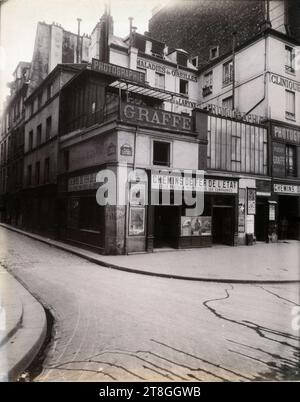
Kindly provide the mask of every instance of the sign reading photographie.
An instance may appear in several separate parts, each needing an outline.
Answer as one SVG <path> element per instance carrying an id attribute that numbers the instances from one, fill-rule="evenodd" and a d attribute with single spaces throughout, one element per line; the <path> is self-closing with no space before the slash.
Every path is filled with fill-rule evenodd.
<path id="1" fill-rule="evenodd" d="M 128 103 L 122 103 L 121 108 L 121 120 L 134 123 L 138 125 L 140 124 L 144 124 L 151 127 L 160 127 L 173 130 L 191 132 L 192 130 L 192 119 L 190 116 L 186 116 L 158 109 L 151 108 L 135 105 Z"/>
<path id="2" fill-rule="evenodd" d="M 92 60 L 92 70 L 94 70 L 114 77 L 131 81 L 142 84 L 145 84 L 145 75 L 144 73 L 139 71 L 133 70 L 123 67 L 109 63 L 106 63 L 94 58 Z"/>
<path id="3" fill-rule="evenodd" d="M 274 139 L 283 140 L 283 141 L 300 145 L 300 130 L 287 127 L 273 126 L 273 137 Z"/>
<path id="4" fill-rule="evenodd" d="M 217 193 L 222 193 L 237 194 L 238 188 L 237 181 L 220 179 L 204 178 L 189 176 L 185 176 L 178 172 L 160 171 L 158 172 L 152 172 L 151 179 L 151 189 L 156 190 L 194 191 L 210 192 Z"/>

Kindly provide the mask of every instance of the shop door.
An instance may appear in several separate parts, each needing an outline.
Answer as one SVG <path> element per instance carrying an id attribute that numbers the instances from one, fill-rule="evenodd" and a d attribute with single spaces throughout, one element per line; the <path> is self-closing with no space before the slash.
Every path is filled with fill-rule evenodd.
<path id="1" fill-rule="evenodd" d="M 268 203 L 263 201 L 257 201 L 256 207 L 255 224 L 255 234 L 257 241 L 266 241 L 268 236 Z"/>
<path id="2" fill-rule="evenodd" d="M 212 226 L 213 244 L 222 244 L 232 246 L 234 245 L 234 224 L 233 207 L 229 206 L 213 206 L 212 222 Z"/>
<path id="3" fill-rule="evenodd" d="M 154 217 L 155 215 L 154 228 L 154 248 L 172 247 L 176 247 L 177 240 L 179 235 L 179 208 L 175 206 L 155 206 Z"/>

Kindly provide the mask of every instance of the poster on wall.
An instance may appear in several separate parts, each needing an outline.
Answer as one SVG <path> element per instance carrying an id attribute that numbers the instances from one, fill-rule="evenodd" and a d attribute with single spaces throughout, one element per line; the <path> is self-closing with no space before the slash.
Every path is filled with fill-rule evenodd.
<path id="1" fill-rule="evenodd" d="M 201 216 L 197 217 L 181 217 L 181 236 L 211 236 L 211 217 L 209 216 Z"/>
<path id="2" fill-rule="evenodd" d="M 239 233 L 244 233 L 245 231 L 245 193 L 245 189 L 239 189 L 239 205 L 238 224 L 238 229 Z"/>
<path id="3" fill-rule="evenodd" d="M 144 206 L 145 204 L 145 200 L 146 188 L 145 183 L 130 183 L 130 205 L 137 206 Z"/>
<path id="4" fill-rule="evenodd" d="M 256 190 L 254 189 L 248 188 L 247 191 L 247 214 L 250 215 L 255 215 L 256 213 Z"/>
<path id="5" fill-rule="evenodd" d="M 191 236 L 191 218 L 189 217 L 182 216 L 181 219 L 181 236 Z"/>
<path id="6" fill-rule="evenodd" d="M 269 204 L 269 221 L 275 221 L 275 204 Z"/>
<path id="7" fill-rule="evenodd" d="M 202 216 L 198 217 L 192 218 L 191 223 L 191 235 L 194 236 L 210 236 L 211 234 L 211 217 L 209 216 Z"/>
<path id="8" fill-rule="evenodd" d="M 144 235 L 145 229 L 145 208 L 138 208 L 132 207 L 130 208 L 129 219 L 129 235 L 135 236 L 140 235 Z"/>

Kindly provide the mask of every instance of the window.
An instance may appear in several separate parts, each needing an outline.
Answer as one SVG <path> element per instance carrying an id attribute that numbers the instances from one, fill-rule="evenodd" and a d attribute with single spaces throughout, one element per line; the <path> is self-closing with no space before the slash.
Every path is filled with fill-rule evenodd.
<path id="1" fill-rule="evenodd" d="M 180 80 L 180 94 L 184 95 L 188 95 L 188 81 L 181 79 Z"/>
<path id="2" fill-rule="evenodd" d="M 291 91 L 287 90 L 286 91 L 286 118 L 288 119 L 295 120 L 295 93 Z"/>
<path id="3" fill-rule="evenodd" d="M 286 174 L 288 175 L 292 175 L 294 176 L 296 172 L 296 147 L 294 146 L 287 145 L 286 148 Z"/>
<path id="4" fill-rule="evenodd" d="M 42 126 L 41 124 L 37 126 L 37 141 L 36 146 L 37 146 L 41 145 L 42 137 Z"/>
<path id="5" fill-rule="evenodd" d="M 29 106 L 30 112 L 30 116 L 33 115 L 34 111 L 34 102 L 32 101 Z"/>
<path id="6" fill-rule="evenodd" d="M 155 74 L 155 87 L 162 89 L 165 89 L 165 76 L 164 74 L 156 73 Z"/>
<path id="7" fill-rule="evenodd" d="M 38 109 L 40 109 L 42 105 L 42 94 L 41 92 L 38 96 Z"/>
<path id="8" fill-rule="evenodd" d="M 170 166 L 170 143 L 166 142 L 158 141 L 154 141 L 153 144 L 153 165 Z"/>
<path id="9" fill-rule="evenodd" d="M 193 65 L 193 66 L 198 67 L 199 67 L 199 57 L 197 56 L 193 57 L 192 57 L 191 61 Z"/>
<path id="10" fill-rule="evenodd" d="M 64 150 L 63 157 L 64 171 L 67 172 L 68 172 L 69 168 L 69 150 L 66 150 L 65 152 Z"/>
<path id="11" fill-rule="evenodd" d="M 203 89 L 202 87 L 203 96 L 206 96 L 212 93 L 212 89 L 213 75 L 213 71 L 206 73 L 203 78 Z"/>
<path id="12" fill-rule="evenodd" d="M 293 48 L 288 46 L 285 47 L 286 57 L 286 62 L 285 66 L 286 72 L 293 73 L 295 72 L 295 52 Z"/>
<path id="13" fill-rule="evenodd" d="M 48 85 L 47 88 L 47 100 L 51 98 L 53 95 L 53 85 L 52 83 Z"/>
<path id="14" fill-rule="evenodd" d="M 147 81 L 147 70 L 139 67 L 138 66 L 137 71 L 141 72 L 145 74 L 145 81 Z"/>
<path id="15" fill-rule="evenodd" d="M 222 108 L 229 109 L 227 110 L 232 110 L 233 106 L 233 99 L 231 95 L 230 97 L 228 97 L 222 100 Z"/>
<path id="16" fill-rule="evenodd" d="M 32 165 L 28 165 L 27 170 L 27 185 L 29 186 L 31 185 L 32 177 Z"/>
<path id="17" fill-rule="evenodd" d="M 213 46 L 215 47 L 211 47 L 209 52 L 209 56 L 210 60 L 212 60 L 218 57 L 219 55 L 219 46 Z"/>
<path id="18" fill-rule="evenodd" d="M 80 204 L 79 223 L 80 229 L 100 231 L 103 225 L 104 221 L 104 209 L 96 201 L 96 197 L 82 197 L 80 200 Z"/>
<path id="19" fill-rule="evenodd" d="M 45 159 L 44 164 L 44 183 L 48 183 L 50 179 L 50 161 L 49 157 Z"/>
<path id="20" fill-rule="evenodd" d="M 33 132 L 32 129 L 29 133 L 29 140 L 28 147 L 29 151 L 33 149 Z"/>
<path id="21" fill-rule="evenodd" d="M 52 122 L 52 118 L 50 115 L 46 120 L 46 141 L 50 139 L 51 133 Z"/>
<path id="22" fill-rule="evenodd" d="M 223 63 L 223 83 L 224 85 L 228 85 L 228 84 L 232 83 L 233 79 L 233 64 L 232 60 L 228 62 L 227 61 L 224 65 Z"/>
<path id="23" fill-rule="evenodd" d="M 38 162 L 40 161 L 36 162 L 35 167 L 35 183 L 37 186 L 40 182 L 40 162 Z"/>

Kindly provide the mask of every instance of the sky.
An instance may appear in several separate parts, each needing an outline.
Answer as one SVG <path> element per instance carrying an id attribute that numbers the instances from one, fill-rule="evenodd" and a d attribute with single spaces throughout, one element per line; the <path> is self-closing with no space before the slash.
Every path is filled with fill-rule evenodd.
<path id="1" fill-rule="evenodd" d="M 12 74 L 19 61 L 31 61 L 32 57 L 37 24 L 40 20 L 48 23 L 57 22 L 66 30 L 77 33 L 77 18 L 81 18 L 81 33 L 91 34 L 92 30 L 103 13 L 104 9 L 105 0 L 0 0 L 0 112 L 4 101 L 9 92 L 6 83 L 12 81 Z M 127 35 L 129 31 L 129 25 L 128 16 L 134 17 L 133 25 L 138 28 L 138 32 L 143 33 L 148 30 L 148 21 L 151 17 L 153 8 L 163 3 L 164 0 L 111 0 L 111 11 L 114 21 L 114 34 L 123 37 Z"/>

